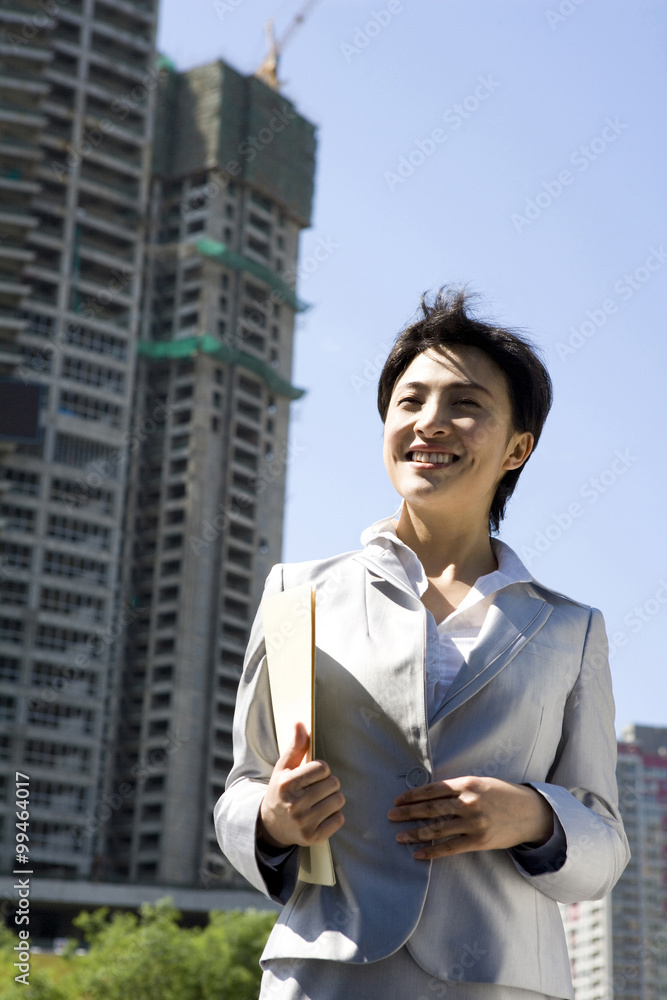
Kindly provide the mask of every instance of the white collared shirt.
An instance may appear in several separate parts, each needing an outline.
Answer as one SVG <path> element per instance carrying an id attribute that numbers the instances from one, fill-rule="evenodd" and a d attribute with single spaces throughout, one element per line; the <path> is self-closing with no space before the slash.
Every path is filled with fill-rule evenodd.
<path id="1" fill-rule="evenodd" d="M 427 611 L 426 674 L 427 707 L 429 722 L 435 718 L 452 683 L 476 642 L 495 594 L 504 588 L 518 582 L 530 582 L 533 577 L 513 550 L 501 540 L 490 538 L 491 546 L 498 563 L 497 570 L 478 578 L 460 605 L 437 625 L 431 613 Z M 361 540 L 364 546 L 374 548 L 382 564 L 403 578 L 420 600 L 429 585 L 421 562 L 415 552 L 398 538 L 393 522 L 400 514 L 400 507 L 396 514 L 377 521 L 362 533 Z"/>

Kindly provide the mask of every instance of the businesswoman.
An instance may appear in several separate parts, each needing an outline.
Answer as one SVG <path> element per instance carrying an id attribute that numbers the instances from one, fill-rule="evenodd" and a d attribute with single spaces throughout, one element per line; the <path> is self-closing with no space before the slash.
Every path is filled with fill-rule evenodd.
<path id="1" fill-rule="evenodd" d="M 254 622 L 239 690 L 234 732 L 235 763 L 214 814 L 222 852 L 253 885 L 285 906 L 264 950 L 261 1000 L 528 1000 L 573 997 L 567 952 L 557 903 L 599 898 L 611 890 L 630 856 L 617 807 L 613 708 L 602 614 L 538 584 L 511 549 L 495 536 L 520 472 L 537 444 L 551 401 L 551 380 L 526 339 L 472 317 L 463 293 L 449 290 L 422 304 L 422 316 L 400 334 L 383 368 L 378 391 L 387 473 L 403 501 L 397 515 L 379 520 L 362 534 L 363 549 L 321 561 L 275 566 L 266 581 L 266 595 L 310 582 L 317 586 L 317 759 L 303 764 L 308 738 L 304 725 L 296 725 L 292 747 L 279 757 L 273 725 L 261 615 Z M 335 885 L 314 885 L 297 878 L 302 849 L 328 839 L 336 875 Z"/>

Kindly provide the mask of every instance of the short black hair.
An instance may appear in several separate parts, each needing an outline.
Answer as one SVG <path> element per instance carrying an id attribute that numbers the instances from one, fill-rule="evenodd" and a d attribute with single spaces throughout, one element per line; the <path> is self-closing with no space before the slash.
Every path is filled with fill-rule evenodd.
<path id="1" fill-rule="evenodd" d="M 537 444 L 552 401 L 552 381 L 535 345 L 523 334 L 480 320 L 471 315 L 471 296 L 463 289 L 443 286 L 428 303 L 427 294 L 422 295 L 420 306 L 423 315 L 400 333 L 383 367 L 378 386 L 378 408 L 384 424 L 394 385 L 416 356 L 427 350 L 455 346 L 476 347 L 490 357 L 502 371 L 507 381 L 511 410 L 512 431 L 520 433 L 528 431 L 534 436 L 533 451 Z M 492 533 L 497 533 L 507 505 L 525 463 L 521 467 L 506 472 L 497 487 L 489 513 L 489 528 Z"/>

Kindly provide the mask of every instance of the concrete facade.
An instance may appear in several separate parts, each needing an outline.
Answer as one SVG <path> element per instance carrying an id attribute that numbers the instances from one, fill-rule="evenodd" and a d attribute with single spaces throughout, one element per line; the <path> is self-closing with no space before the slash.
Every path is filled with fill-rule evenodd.
<path id="1" fill-rule="evenodd" d="M 123 588 L 133 612 L 119 693 L 117 769 L 113 785 L 105 872 L 116 878 L 212 888 L 239 883 L 223 859 L 215 838 L 211 814 L 232 762 L 232 716 L 246 642 L 268 570 L 280 559 L 286 470 L 291 457 L 288 445 L 289 403 L 302 393 L 291 385 L 294 314 L 301 307 L 294 294 L 299 230 L 309 222 L 314 168 L 314 130 L 286 99 L 253 78 L 244 78 L 222 62 L 179 74 L 164 63 L 160 83 L 140 355 L 136 390 L 137 422 L 145 430 L 133 458 L 127 509 L 127 560 Z"/>
<path id="2" fill-rule="evenodd" d="M 0 769 L 5 790 L 0 806 L 4 822 L 1 849 L 4 871 L 10 870 L 14 828 L 14 771 L 30 775 L 30 858 L 42 877 L 90 878 L 101 831 L 91 820 L 104 785 L 110 750 L 109 712 L 123 612 L 119 583 L 124 507 L 145 238 L 143 226 L 148 201 L 155 84 L 146 70 L 153 58 L 157 3 L 116 0 L 70 0 L 65 4 L 14 2 L 0 12 L 3 84 L 0 189 L 14 201 L 0 216 L 15 241 L 1 244 L 0 258 L 23 263 L 18 317 L 7 316 L 8 302 L 3 298 L 3 351 L 8 348 L 8 321 L 16 321 L 14 368 L 3 353 L 4 371 L 43 386 L 42 435 L 38 444 L 18 445 L 4 457 L 2 511 L 3 605 L 0 626 L 0 699 L 3 727 Z"/>

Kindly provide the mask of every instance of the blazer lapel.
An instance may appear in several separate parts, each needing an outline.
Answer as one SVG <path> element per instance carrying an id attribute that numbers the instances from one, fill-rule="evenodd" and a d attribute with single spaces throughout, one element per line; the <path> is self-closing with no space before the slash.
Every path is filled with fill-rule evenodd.
<path id="1" fill-rule="evenodd" d="M 517 583 L 498 592 L 489 610 L 477 640 L 468 658 L 455 678 L 439 711 L 431 721 L 431 725 L 462 705 L 505 668 L 519 651 L 543 626 L 552 612 L 552 606 L 538 596 L 530 584 Z M 407 582 L 382 563 L 379 556 L 371 555 L 367 548 L 353 556 L 374 575 L 390 583 L 405 594 L 409 594 L 417 606 L 422 603 Z"/>
<path id="2" fill-rule="evenodd" d="M 516 584 L 499 592 L 490 607 L 476 643 L 453 682 L 433 723 L 459 707 L 475 694 L 511 662 L 519 651 L 543 626 L 553 610 L 552 606 L 540 598 L 531 596 L 529 589 L 525 584 Z"/>
<path id="3" fill-rule="evenodd" d="M 354 554 L 353 558 L 364 565 L 369 572 L 376 576 L 389 582 L 403 592 L 409 594 L 416 603 L 421 603 L 420 598 L 416 595 L 405 577 L 401 577 L 394 571 L 392 567 L 383 563 L 380 553 L 376 554 L 371 554 L 367 547 L 363 550 Z"/>

